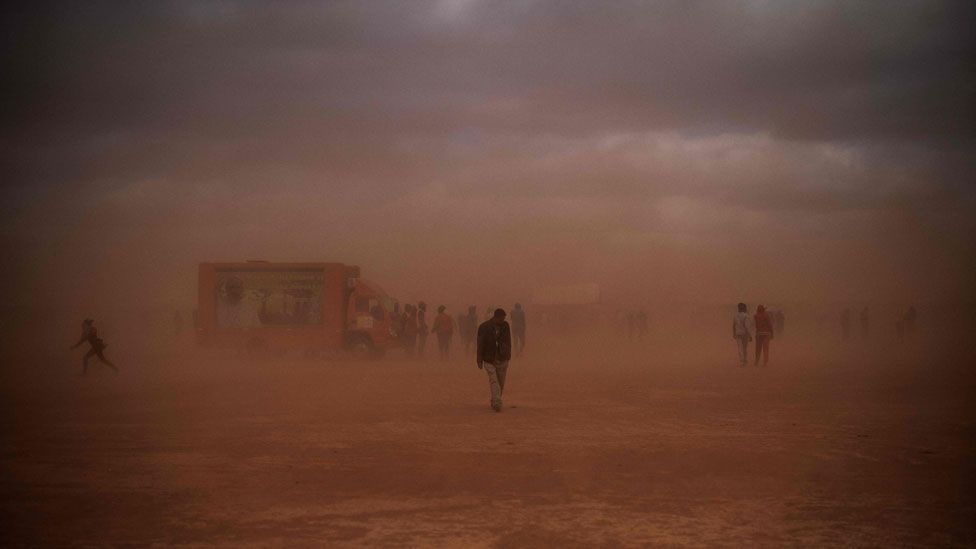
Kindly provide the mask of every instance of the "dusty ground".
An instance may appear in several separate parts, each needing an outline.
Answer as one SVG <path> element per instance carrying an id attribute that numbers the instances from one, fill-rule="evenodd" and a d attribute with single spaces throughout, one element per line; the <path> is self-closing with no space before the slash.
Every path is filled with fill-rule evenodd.
<path id="1" fill-rule="evenodd" d="M 614 350 L 607 358 L 551 346 L 512 364 L 504 412 L 490 412 L 484 375 L 468 362 L 409 362 L 393 359 L 372 363 L 279 360 L 259 363 L 193 352 L 123 357 L 120 377 L 100 369 L 85 379 L 77 376 L 74 354 L 52 353 L 22 369 L 4 365 L 0 470 L 4 546 L 137 545 L 477 546 L 788 545 L 970 545 L 976 543 L 976 419 L 971 358 L 924 358 L 920 349 L 888 360 L 871 351 L 848 350 L 818 357 L 798 342 L 776 342 L 777 362 L 765 369 L 735 369 L 731 339 L 722 351 L 659 351 L 653 343 Z"/>

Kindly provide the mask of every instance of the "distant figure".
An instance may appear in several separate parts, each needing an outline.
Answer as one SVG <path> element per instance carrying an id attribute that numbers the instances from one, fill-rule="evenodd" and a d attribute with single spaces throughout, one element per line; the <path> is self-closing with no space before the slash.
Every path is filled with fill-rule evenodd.
<path id="1" fill-rule="evenodd" d="M 400 311 L 400 306 L 399 302 L 394 302 L 393 307 L 393 311 L 389 313 L 390 321 L 390 326 L 392 331 L 396 337 L 402 340 L 404 328 L 404 321 L 403 316 Z"/>
<path id="2" fill-rule="evenodd" d="M 429 328 L 426 322 L 426 311 L 427 307 L 425 301 L 419 301 L 417 308 L 417 322 L 418 346 L 417 351 L 420 358 L 424 358 L 427 337 L 429 330 Z"/>
<path id="3" fill-rule="evenodd" d="M 492 318 L 484 322 L 478 327 L 477 336 L 477 365 L 479 369 L 484 369 L 488 376 L 490 388 L 490 403 L 493 410 L 497 412 L 501 412 L 503 391 L 512 349 L 510 326 L 505 320 L 506 312 L 502 309 L 496 309 Z"/>
<path id="4" fill-rule="evenodd" d="M 916 326 L 917 314 L 916 308 L 912 305 L 911 305 L 905 315 L 904 320 L 904 328 L 906 333 L 910 338 L 914 335 Z"/>
<path id="5" fill-rule="evenodd" d="M 403 327 L 402 336 L 407 358 L 413 358 L 415 354 L 416 350 L 418 330 L 416 310 L 412 304 L 404 304 L 402 319 Z"/>
<path id="6" fill-rule="evenodd" d="M 861 335 L 863 339 L 868 339 L 870 333 L 869 310 L 866 305 L 862 310 L 860 314 Z"/>
<path id="7" fill-rule="evenodd" d="M 648 329 L 648 316 L 644 310 L 639 310 L 636 317 L 637 340 L 643 340 L 647 333 Z"/>
<path id="8" fill-rule="evenodd" d="M 733 320 L 732 329 L 733 337 L 737 344 L 740 366 L 744 367 L 747 365 L 748 353 L 748 343 L 753 340 L 750 328 L 750 322 L 746 305 L 740 302 L 737 306 L 737 312 Z"/>
<path id="9" fill-rule="evenodd" d="M 442 305 L 438 307 L 438 314 L 435 318 L 432 327 L 432 331 L 437 335 L 439 355 L 440 360 L 445 360 L 449 359 L 449 350 L 451 341 L 453 334 L 453 321 L 451 317 L 445 313 L 446 307 Z"/>
<path id="10" fill-rule="evenodd" d="M 469 351 L 471 344 L 475 339 L 478 326 L 476 307 L 472 305 L 468 307 L 468 313 L 459 320 L 461 337 L 463 342 L 464 350 L 465 355 L 470 356 Z"/>
<path id="11" fill-rule="evenodd" d="M 526 324 L 525 313 L 520 303 L 515 303 L 513 308 L 511 325 L 515 344 L 516 356 L 521 356 L 524 349 L 525 342 Z"/>
<path id="12" fill-rule="evenodd" d="M 458 334 L 461 339 L 461 345 L 464 346 L 464 319 L 468 317 L 468 313 L 460 313 L 460 311 L 454 319 L 454 333 Z"/>
<path id="13" fill-rule="evenodd" d="M 87 375 L 88 361 L 93 356 L 97 356 L 102 363 L 108 366 L 118 373 L 118 368 L 104 356 L 103 351 L 107 346 L 102 339 L 98 337 L 97 330 L 94 325 L 94 321 L 90 318 L 84 320 L 82 324 L 82 333 L 80 338 L 77 343 L 72 346 L 71 349 L 76 348 L 87 340 L 90 346 L 89 351 L 84 355 L 83 362 L 83 370 L 82 375 Z"/>
<path id="14" fill-rule="evenodd" d="M 768 364 L 769 356 L 769 344 L 774 335 L 773 321 L 767 313 L 763 305 L 758 305 L 756 313 L 754 317 L 754 323 L 756 335 L 755 364 L 758 367 L 761 355 L 763 358 L 763 365 Z"/>
<path id="15" fill-rule="evenodd" d="M 785 324 L 785 315 L 781 309 L 777 310 L 773 316 L 775 326 L 775 330 L 776 334 L 782 337 L 784 332 Z"/>
<path id="16" fill-rule="evenodd" d="M 842 312 L 841 317 L 842 337 L 844 341 L 850 340 L 851 322 L 851 310 L 847 308 Z"/>
<path id="17" fill-rule="evenodd" d="M 174 314 L 172 322 L 173 322 L 174 336 L 178 336 L 182 333 L 183 327 L 183 318 L 178 309 Z"/>
<path id="18" fill-rule="evenodd" d="M 902 343 L 904 340 L 905 324 L 904 320 L 899 319 L 895 324 L 896 339 L 898 343 Z"/>
<path id="19" fill-rule="evenodd" d="M 635 337 L 637 328 L 637 321 L 635 313 L 632 311 L 628 311 L 627 316 L 628 338 L 629 340 L 633 341 Z"/>

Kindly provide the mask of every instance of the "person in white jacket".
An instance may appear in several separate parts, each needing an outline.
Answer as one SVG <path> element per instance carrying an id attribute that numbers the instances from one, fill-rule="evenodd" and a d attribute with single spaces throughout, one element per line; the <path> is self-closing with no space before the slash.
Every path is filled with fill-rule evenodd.
<path id="1" fill-rule="evenodd" d="M 740 302 L 737 306 L 737 312 L 733 319 L 732 329 L 733 333 L 733 337 L 737 344 L 740 364 L 743 367 L 747 365 L 748 355 L 748 345 L 752 338 L 752 333 L 746 304 Z"/>

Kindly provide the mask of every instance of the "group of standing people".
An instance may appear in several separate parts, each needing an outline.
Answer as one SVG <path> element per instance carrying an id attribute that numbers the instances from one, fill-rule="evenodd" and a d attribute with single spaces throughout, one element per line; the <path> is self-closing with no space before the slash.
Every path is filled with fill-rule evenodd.
<path id="1" fill-rule="evenodd" d="M 737 344 L 739 362 L 744 368 L 748 363 L 748 344 L 753 341 L 753 334 L 755 334 L 755 354 L 754 365 L 759 366 L 761 359 L 764 366 L 768 364 L 769 358 L 769 347 L 776 331 L 775 327 L 779 324 L 780 330 L 785 324 L 785 315 L 780 311 L 770 314 L 763 305 L 758 305 L 755 315 L 750 319 L 747 304 L 739 302 L 737 306 L 737 311 L 733 319 L 732 328 L 732 335 Z"/>
<path id="2" fill-rule="evenodd" d="M 407 358 L 424 358 L 428 334 L 435 334 L 437 342 L 439 360 L 449 360 L 455 333 L 459 335 L 464 354 L 470 356 L 472 344 L 476 342 L 479 326 L 477 307 L 470 305 L 465 313 L 453 316 L 448 313 L 446 305 L 440 305 L 437 309 L 437 314 L 429 326 L 427 320 L 427 305 L 423 300 L 415 304 L 406 304 L 399 315 L 400 335 Z M 520 303 L 515 303 L 511 313 L 510 333 L 514 338 L 514 351 L 520 355 L 524 350 L 526 330 L 526 322 L 524 309 Z M 491 309 L 486 321 L 491 321 L 499 309 Z"/>
<path id="3" fill-rule="evenodd" d="M 917 311 L 914 305 L 911 305 L 904 314 L 899 317 L 895 323 L 895 331 L 897 340 L 900 342 L 904 340 L 906 336 L 912 337 L 916 331 Z M 870 338 L 871 332 L 871 317 L 868 305 L 864 306 L 859 314 L 860 333 L 862 339 L 866 340 Z M 851 338 L 852 328 L 852 312 L 850 308 L 845 308 L 842 312 L 840 318 L 842 340 L 846 341 Z"/>

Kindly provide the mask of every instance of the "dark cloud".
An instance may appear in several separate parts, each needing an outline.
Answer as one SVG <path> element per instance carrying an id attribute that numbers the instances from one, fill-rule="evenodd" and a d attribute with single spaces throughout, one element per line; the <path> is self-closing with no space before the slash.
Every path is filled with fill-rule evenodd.
<path id="1" fill-rule="evenodd" d="M 436 255 L 452 248 L 451 242 L 425 236 L 440 226 L 456 237 L 479 240 L 471 216 L 491 216 L 510 237 L 492 253 L 550 257 L 538 270 L 575 263 L 586 277 L 633 265 L 627 254 L 714 254 L 736 233 L 749 243 L 773 233 L 783 245 L 765 251 L 795 265 L 808 265 L 793 249 L 803 239 L 844 247 L 844 257 L 870 246 L 884 249 L 889 264 L 918 247 L 926 248 L 925 261 L 963 272 L 976 263 L 971 242 L 976 88 L 973 58 L 976 9 L 971 2 L 785 2 L 752 1 L 574 2 L 445 0 L 425 2 L 221 2 L 24 4 L 5 13 L 0 144 L 5 239 L 11 248 L 37 244 L 83 247 L 86 234 L 124 246 L 118 239 L 168 240 L 173 258 L 206 259 L 222 248 L 230 255 L 261 254 L 262 248 L 299 251 L 314 243 L 287 230 L 296 224 L 321 235 L 322 248 L 354 255 L 364 245 Z M 605 252 L 585 257 L 571 247 L 574 241 Z M 243 234 L 258 245 L 227 246 Z M 384 267 L 384 254 L 357 256 Z"/>

